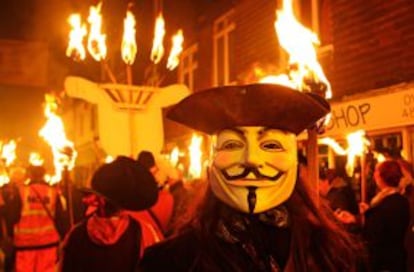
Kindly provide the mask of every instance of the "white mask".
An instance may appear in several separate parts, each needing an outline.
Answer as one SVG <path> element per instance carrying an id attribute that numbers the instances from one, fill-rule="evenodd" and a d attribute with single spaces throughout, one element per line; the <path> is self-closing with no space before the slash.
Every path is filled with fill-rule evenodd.
<path id="1" fill-rule="evenodd" d="M 248 126 L 222 130 L 213 139 L 214 150 L 209 171 L 210 183 L 213 193 L 222 201 L 232 207 L 247 213 L 259 213 L 275 207 L 287 200 L 293 191 L 296 182 L 297 170 L 297 147 L 295 134 L 289 132 L 261 127 L 252 127 Z"/>

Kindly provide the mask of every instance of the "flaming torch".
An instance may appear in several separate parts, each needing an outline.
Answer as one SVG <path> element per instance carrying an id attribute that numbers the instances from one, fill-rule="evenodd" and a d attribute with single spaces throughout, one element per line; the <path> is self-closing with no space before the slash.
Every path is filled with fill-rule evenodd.
<path id="1" fill-rule="evenodd" d="M 345 168 L 348 176 L 352 176 L 354 171 L 355 165 L 355 158 L 360 156 L 361 160 L 361 179 L 360 183 L 361 193 L 361 201 L 365 202 L 366 196 L 366 186 L 365 163 L 365 153 L 367 148 L 370 144 L 369 140 L 365 136 L 365 130 L 358 130 L 354 132 L 347 135 L 347 142 L 348 148 L 346 149 L 342 148 L 334 139 L 328 137 L 322 138 L 318 140 L 319 143 L 328 145 L 333 149 L 336 154 L 343 155 L 347 155 L 347 162 Z"/>
<path id="2" fill-rule="evenodd" d="M 172 43 L 173 43 L 167 64 L 167 68 L 171 71 L 175 69 L 178 66 L 179 62 L 179 56 L 181 53 L 183 49 L 182 45 L 184 41 L 183 33 L 181 29 L 172 37 Z"/>
<path id="3" fill-rule="evenodd" d="M 275 22 L 275 28 L 278 39 L 281 46 L 289 55 L 289 62 L 287 74 L 264 77 L 259 82 L 270 82 L 277 83 L 288 86 L 301 91 L 314 92 L 329 98 L 332 96 L 330 85 L 317 59 L 316 46 L 320 44 L 317 35 L 302 25 L 295 17 L 293 13 L 292 4 L 292 0 L 283 0 L 283 8 L 277 11 L 277 19 Z M 315 127 L 314 129 L 308 129 L 307 151 L 307 155 L 309 163 L 309 174 L 315 182 L 314 186 L 317 188 L 318 173 L 317 140 L 317 135 L 318 131 Z"/>
<path id="4" fill-rule="evenodd" d="M 68 46 L 66 50 L 66 56 L 71 57 L 78 61 L 79 60 L 84 60 L 86 56 L 86 51 L 83 44 L 83 40 L 87 33 L 86 25 L 81 22 L 81 15 L 76 13 L 69 16 L 68 21 L 72 28 L 69 34 L 69 39 Z"/>
<path id="5" fill-rule="evenodd" d="M 67 192 L 67 201 L 70 224 L 73 225 L 74 219 L 73 221 L 72 200 L 71 194 L 72 192 L 69 177 L 69 171 L 72 170 L 75 164 L 77 153 L 72 142 L 67 139 L 65 134 L 64 125 L 61 119 L 57 114 L 58 105 L 55 97 L 51 95 L 46 94 L 45 99 L 46 100 L 44 112 L 47 119 L 46 123 L 39 132 L 39 134 L 51 147 L 53 155 L 53 159 L 55 170 L 54 176 L 51 177 L 50 183 L 53 184 L 57 183 L 61 180 L 63 180 L 63 185 Z"/>
<path id="6" fill-rule="evenodd" d="M 1 158 L 0 165 L 0 187 L 1 187 L 6 184 L 10 181 L 7 168 L 13 163 L 16 158 L 16 152 L 15 154 L 16 146 L 16 141 L 14 140 L 10 140 L 9 142 L 4 144 L 0 141 L 0 160 Z"/>
<path id="7" fill-rule="evenodd" d="M 202 137 L 195 134 L 193 134 L 189 148 L 190 159 L 190 163 L 188 171 L 189 176 L 193 179 L 196 179 L 201 177 L 202 169 L 202 161 L 201 163 L 202 157 L 201 147 L 202 141 Z"/>

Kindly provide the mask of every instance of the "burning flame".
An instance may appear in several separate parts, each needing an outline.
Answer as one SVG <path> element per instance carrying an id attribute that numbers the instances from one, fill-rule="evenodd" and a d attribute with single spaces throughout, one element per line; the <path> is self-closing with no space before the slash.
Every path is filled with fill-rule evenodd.
<path id="1" fill-rule="evenodd" d="M 179 158 L 181 154 L 180 155 L 180 151 L 178 147 L 174 147 L 174 148 L 171 152 L 169 156 L 169 160 L 172 166 L 176 167 L 179 161 Z"/>
<path id="2" fill-rule="evenodd" d="M 349 176 L 352 176 L 354 170 L 355 164 L 355 158 L 358 156 L 363 156 L 364 152 L 366 151 L 366 147 L 370 145 L 369 140 L 365 136 L 365 130 L 359 130 L 354 132 L 347 135 L 347 142 L 348 148 L 346 149 L 342 148 L 334 139 L 327 137 L 318 140 L 319 143 L 329 145 L 334 151 L 334 152 L 340 155 L 347 155 L 346 171 Z"/>
<path id="3" fill-rule="evenodd" d="M 121 52 L 122 58 L 125 63 L 129 65 L 131 65 L 134 63 L 137 51 L 137 46 L 135 37 L 136 33 L 136 29 L 135 28 L 136 22 L 133 14 L 131 11 L 127 11 L 126 16 L 124 20 L 124 29 L 123 38 L 121 46 Z"/>
<path id="4" fill-rule="evenodd" d="M 40 166 L 44 164 L 44 161 L 40 154 L 35 152 L 31 152 L 29 156 L 29 164 L 30 164 L 34 166 Z"/>
<path id="5" fill-rule="evenodd" d="M 151 60 L 156 64 L 160 62 L 164 54 L 163 40 L 165 35 L 165 22 L 161 12 L 159 14 L 156 19 L 155 26 L 155 34 L 153 42 L 153 46 L 151 52 Z"/>
<path id="6" fill-rule="evenodd" d="M 47 122 L 39 132 L 39 135 L 44 138 L 47 143 L 51 146 L 52 150 L 55 170 L 55 175 L 51 178 L 51 183 L 58 183 L 61 179 L 63 170 L 66 168 L 69 170 L 73 169 L 76 157 L 76 152 L 73 143 L 66 138 L 64 127 L 63 123 L 61 119 L 56 113 L 58 106 L 55 97 L 46 94 L 45 98 L 46 102 L 44 113 L 47 119 Z"/>
<path id="7" fill-rule="evenodd" d="M 101 33 L 102 23 L 101 7 L 102 3 L 100 3 L 96 6 L 91 6 L 89 12 L 88 21 L 90 25 L 90 30 L 88 38 L 88 43 L 87 45 L 88 51 L 91 55 L 96 61 L 100 61 L 106 58 L 107 51 L 106 44 L 106 35 Z"/>
<path id="8" fill-rule="evenodd" d="M 202 169 L 202 161 L 201 163 L 202 156 L 201 147 L 202 141 L 202 137 L 195 134 L 193 134 L 189 148 L 190 159 L 190 163 L 188 171 L 190 176 L 193 178 L 199 178 L 201 177 Z"/>
<path id="9" fill-rule="evenodd" d="M 179 62 L 179 56 L 181 53 L 183 49 L 182 45 L 184 40 L 183 33 L 181 29 L 172 37 L 172 43 L 173 43 L 167 64 L 167 69 L 171 70 L 171 71 L 175 69 L 178 66 Z"/>
<path id="10" fill-rule="evenodd" d="M 4 144 L 1 141 L 0 144 L 0 149 L 1 153 L 0 158 L 3 160 L 6 167 L 11 165 L 16 158 L 16 152 L 15 154 L 16 148 L 16 141 L 14 140 L 10 140 L 8 143 Z"/>
<path id="11" fill-rule="evenodd" d="M 68 21 L 72 28 L 69 34 L 69 39 L 68 46 L 66 50 L 66 56 L 72 57 L 76 60 L 84 60 L 86 57 L 86 52 L 83 44 L 83 40 L 87 33 L 86 25 L 81 23 L 81 18 L 80 14 L 76 13 L 69 16 Z"/>
<path id="12" fill-rule="evenodd" d="M 332 96 L 331 87 L 317 59 L 317 55 L 315 47 L 319 45 L 320 43 L 316 34 L 302 25 L 295 17 L 292 8 L 292 0 L 283 0 L 283 9 L 277 11 L 277 19 L 275 22 L 275 29 L 281 46 L 289 55 L 289 65 L 290 67 L 288 75 L 282 75 L 262 78 L 259 82 L 269 82 L 282 84 L 302 91 L 309 90 L 309 83 L 322 83 L 326 85 L 325 98 L 331 98 Z"/>

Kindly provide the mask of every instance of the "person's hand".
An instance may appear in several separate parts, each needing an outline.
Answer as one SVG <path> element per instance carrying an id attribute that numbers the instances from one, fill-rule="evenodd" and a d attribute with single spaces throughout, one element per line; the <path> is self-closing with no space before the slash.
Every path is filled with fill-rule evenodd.
<path id="1" fill-rule="evenodd" d="M 370 207 L 369 204 L 368 204 L 364 202 L 360 202 L 359 205 L 359 210 L 360 214 L 364 214 L 369 208 Z"/>
<path id="2" fill-rule="evenodd" d="M 339 221 L 345 224 L 357 223 L 356 222 L 356 217 L 348 211 L 344 210 L 337 209 L 334 213 L 334 214 Z"/>

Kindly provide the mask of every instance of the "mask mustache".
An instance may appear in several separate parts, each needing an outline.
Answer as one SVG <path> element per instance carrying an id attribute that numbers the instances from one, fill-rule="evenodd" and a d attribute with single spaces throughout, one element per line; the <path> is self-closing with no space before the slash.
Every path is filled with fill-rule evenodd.
<path id="1" fill-rule="evenodd" d="M 273 181 L 275 181 L 279 179 L 284 173 L 285 172 L 280 171 L 274 176 L 268 176 L 260 173 L 260 171 L 255 167 L 249 166 L 245 166 L 243 171 L 241 174 L 235 175 L 229 175 L 226 171 L 225 169 L 220 170 L 224 177 L 228 180 L 234 180 L 243 179 L 247 177 L 250 173 L 253 173 L 256 178 L 259 179 L 267 179 Z"/>

